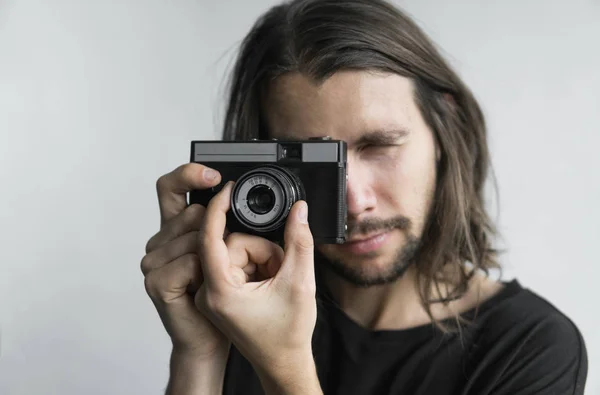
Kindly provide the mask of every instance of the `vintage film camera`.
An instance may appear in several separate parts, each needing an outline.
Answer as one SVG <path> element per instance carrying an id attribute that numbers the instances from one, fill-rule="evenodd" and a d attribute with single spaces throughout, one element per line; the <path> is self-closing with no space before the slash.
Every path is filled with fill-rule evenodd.
<path id="1" fill-rule="evenodd" d="M 206 207 L 211 198 L 229 181 L 235 181 L 231 197 L 231 208 L 227 214 L 227 227 L 229 231 L 258 235 L 278 243 L 282 243 L 286 219 L 293 204 L 300 199 L 308 203 L 308 221 L 315 244 L 340 244 L 345 242 L 346 220 L 346 194 L 347 170 L 346 142 L 321 137 L 307 140 L 298 140 L 204 141 L 191 141 L 191 162 L 199 163 L 220 171 L 222 180 L 219 185 L 209 189 L 190 191 L 189 204 L 198 203 Z"/>

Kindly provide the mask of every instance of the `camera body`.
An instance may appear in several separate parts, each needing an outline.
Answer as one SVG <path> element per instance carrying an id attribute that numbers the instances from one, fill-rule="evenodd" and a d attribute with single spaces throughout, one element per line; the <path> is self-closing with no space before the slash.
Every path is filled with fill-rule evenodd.
<path id="1" fill-rule="evenodd" d="M 308 221 L 315 244 L 340 244 L 345 242 L 347 208 L 346 201 L 347 163 L 346 142 L 323 137 L 304 140 L 199 141 L 191 141 L 191 162 L 203 164 L 219 171 L 221 175 L 221 183 L 209 189 L 190 191 L 189 204 L 197 203 L 206 207 L 211 199 L 230 181 L 235 181 L 231 196 L 231 208 L 227 213 L 227 229 L 231 232 L 239 232 L 261 236 L 277 243 L 282 242 L 287 217 L 292 206 L 297 200 L 305 200 L 308 205 Z"/>

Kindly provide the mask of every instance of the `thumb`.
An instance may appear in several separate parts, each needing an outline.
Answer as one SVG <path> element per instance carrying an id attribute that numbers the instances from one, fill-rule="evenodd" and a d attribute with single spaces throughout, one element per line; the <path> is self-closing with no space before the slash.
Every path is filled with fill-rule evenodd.
<path id="1" fill-rule="evenodd" d="M 294 204 L 289 214 L 284 232 L 284 244 L 285 250 L 283 262 L 277 276 L 292 284 L 314 283 L 314 241 L 308 223 L 308 208 L 305 201 L 300 200 Z"/>

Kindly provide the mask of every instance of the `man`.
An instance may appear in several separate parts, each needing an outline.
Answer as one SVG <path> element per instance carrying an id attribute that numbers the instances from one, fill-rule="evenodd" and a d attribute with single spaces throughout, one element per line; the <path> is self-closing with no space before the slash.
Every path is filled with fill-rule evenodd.
<path id="1" fill-rule="evenodd" d="M 233 73 L 223 139 L 304 139 L 325 135 L 348 142 L 348 242 L 342 245 L 313 245 L 305 202 L 296 202 L 287 219 L 284 248 L 261 238 L 227 231 L 225 220 L 231 189 L 230 183 L 206 206 L 186 205 L 185 192 L 217 185 L 222 177 L 203 164 L 186 164 L 160 178 L 157 183 L 162 229 L 149 240 L 142 266 L 146 287 L 173 342 L 168 394 L 471 394 L 583 394 L 587 371 L 585 344 L 576 326 L 554 307 L 516 282 L 495 282 L 486 274 L 500 267 L 492 242 L 495 230 L 484 208 L 483 193 L 489 162 L 484 118 L 474 97 L 415 24 L 395 7 L 378 0 L 296 0 L 273 8 L 259 19 L 243 43 Z"/>

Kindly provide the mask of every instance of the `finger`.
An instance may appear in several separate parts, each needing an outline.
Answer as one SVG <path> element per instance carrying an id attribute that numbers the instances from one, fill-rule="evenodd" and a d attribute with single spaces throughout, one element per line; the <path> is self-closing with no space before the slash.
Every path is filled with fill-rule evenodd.
<path id="1" fill-rule="evenodd" d="M 178 167 L 171 172 L 160 177 L 157 181 L 156 187 L 158 196 L 161 219 L 161 226 L 181 212 L 187 206 L 186 194 L 192 190 L 209 188 L 218 184 L 221 178 L 219 173 L 215 170 L 197 163 L 188 163 Z M 216 173 L 212 173 L 211 170 Z"/>
<path id="2" fill-rule="evenodd" d="M 259 266 L 267 266 L 266 272 L 271 273 L 273 277 L 279 267 L 284 255 L 284 251 L 281 247 L 267 239 L 257 236 L 239 233 L 232 233 L 225 241 L 229 252 L 230 262 L 233 265 L 243 269 L 250 264 L 255 264 Z M 264 273 L 265 269 L 260 271 Z"/>
<path id="3" fill-rule="evenodd" d="M 257 267 L 257 265 L 253 263 L 248 263 L 245 267 L 244 265 L 243 271 L 249 276 L 255 273 L 256 273 Z"/>
<path id="4" fill-rule="evenodd" d="M 273 278 L 275 277 L 281 267 L 282 259 L 280 260 L 273 260 L 269 261 L 266 265 L 257 265 L 255 277 L 257 281 L 261 281 Z"/>
<path id="5" fill-rule="evenodd" d="M 150 238 L 146 246 L 146 252 L 147 254 L 182 235 L 186 234 L 193 231 L 198 231 L 200 228 L 202 219 L 205 211 L 204 207 L 198 204 L 194 204 L 184 209 L 181 213 L 180 213 L 165 224 L 160 231 Z"/>
<path id="6" fill-rule="evenodd" d="M 141 269 L 143 274 L 146 275 L 153 270 L 155 270 L 184 255 L 191 253 L 196 254 L 197 252 L 198 232 L 191 231 L 169 242 L 157 249 L 145 255 L 141 263 Z"/>
<path id="7" fill-rule="evenodd" d="M 314 275 L 314 241 L 307 222 L 307 212 L 308 208 L 305 201 L 298 201 L 293 206 L 288 217 L 284 233 L 285 253 L 282 265 L 276 277 L 288 283 L 303 289 L 313 289 L 315 280 Z"/>
<path id="8" fill-rule="evenodd" d="M 257 265 L 253 263 L 248 263 L 242 270 L 245 276 L 245 281 L 244 279 L 243 283 L 247 283 L 253 281 L 254 277 L 255 279 L 257 269 Z"/>
<path id="9" fill-rule="evenodd" d="M 203 221 L 199 236 L 199 252 L 202 264 L 203 273 L 207 283 L 218 287 L 223 283 L 235 284 L 231 280 L 229 268 L 229 259 L 228 250 L 223 238 L 225 232 L 226 218 L 226 214 L 230 207 L 230 199 L 233 182 L 230 181 L 211 199 L 205 212 Z"/>
<path id="10" fill-rule="evenodd" d="M 198 289 L 203 281 L 203 277 L 198 256 L 195 254 L 187 254 L 180 257 L 168 264 L 156 270 L 150 272 L 145 278 L 145 284 L 147 292 L 152 299 L 165 303 L 169 303 L 178 299 L 190 290 Z"/>

